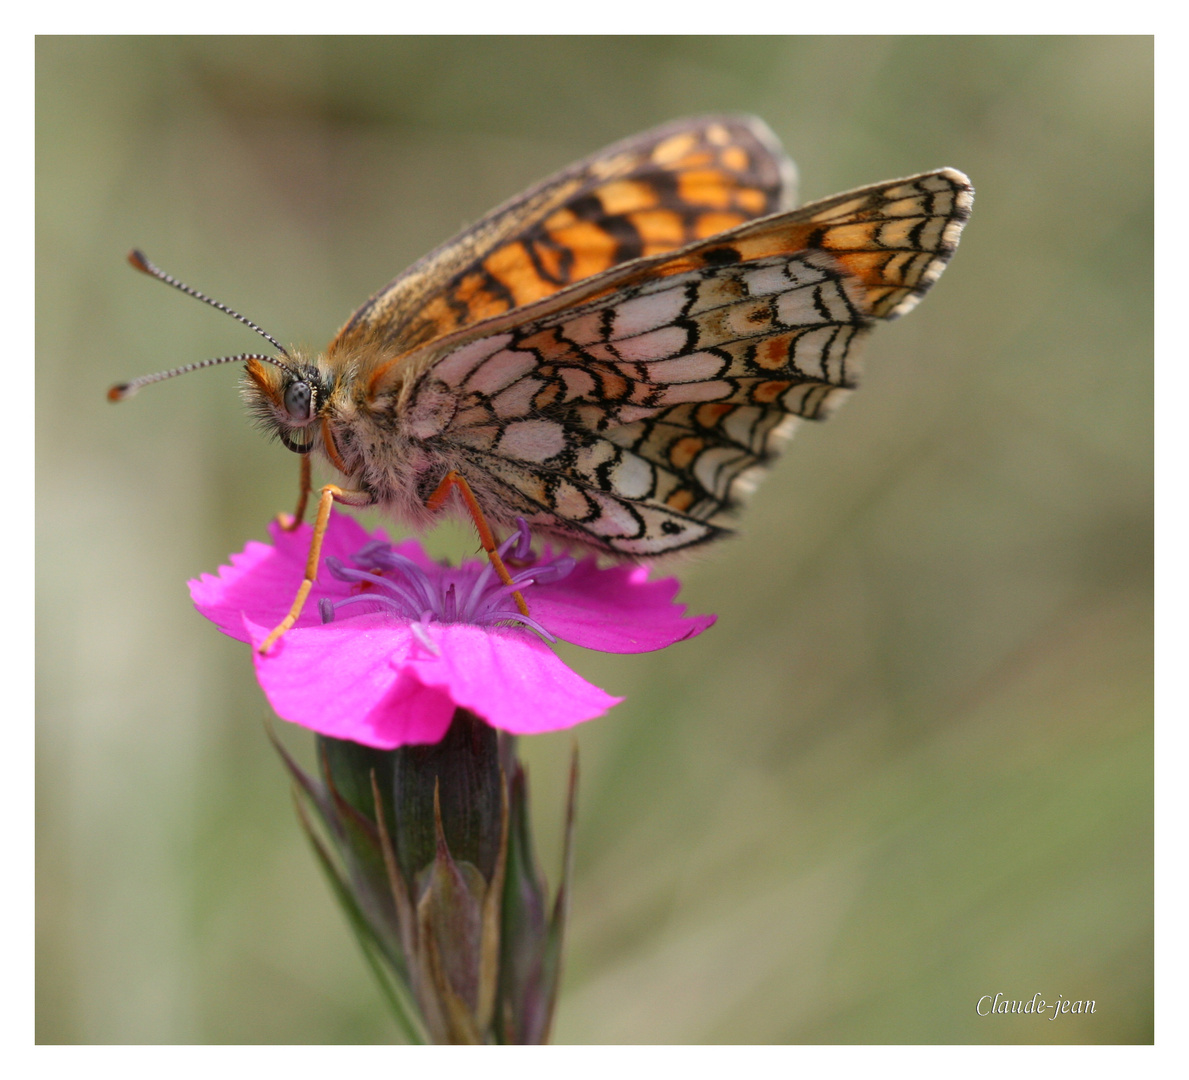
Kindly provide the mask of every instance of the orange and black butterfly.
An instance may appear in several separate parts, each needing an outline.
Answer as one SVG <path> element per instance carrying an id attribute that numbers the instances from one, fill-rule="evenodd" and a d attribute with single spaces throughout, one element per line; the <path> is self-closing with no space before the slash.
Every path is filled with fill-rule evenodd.
<path id="1" fill-rule="evenodd" d="M 321 454 L 345 479 L 323 489 L 318 524 L 324 528 L 332 501 L 380 506 L 406 525 L 424 529 L 441 513 L 452 487 L 459 487 L 489 550 L 495 546 L 483 519 L 506 528 L 522 517 L 533 530 L 597 552 L 634 558 L 663 555 L 712 540 L 802 419 L 822 419 L 856 386 L 858 346 L 872 325 L 910 311 L 943 272 L 970 212 L 974 190 L 963 173 L 948 168 L 858 189 L 792 210 L 794 169 L 770 131 L 754 117 L 708 116 L 670 124 L 623 141 L 577 163 L 508 202 L 398 276 L 357 310 L 322 354 L 287 349 L 240 315 L 278 349 L 278 355 L 246 354 L 209 361 L 112 388 L 117 400 L 147 382 L 212 363 L 245 362 L 245 400 L 262 423 L 297 454 Z M 207 301 L 133 252 L 133 265 Z M 303 498 L 309 486 L 308 458 L 303 458 Z M 317 537 L 308 576 L 317 570 Z"/>

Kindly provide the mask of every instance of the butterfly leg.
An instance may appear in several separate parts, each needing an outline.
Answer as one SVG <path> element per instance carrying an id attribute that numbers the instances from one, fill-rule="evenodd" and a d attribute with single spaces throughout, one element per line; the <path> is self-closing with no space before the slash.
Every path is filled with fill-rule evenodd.
<path id="1" fill-rule="evenodd" d="M 282 529 L 289 532 L 295 531 L 303 521 L 311 488 L 311 467 L 309 455 L 301 456 L 300 479 L 300 491 L 297 506 L 292 516 L 284 513 L 279 514 L 276 520 Z"/>
<path id="2" fill-rule="evenodd" d="M 494 535 L 471 488 L 463 476 L 452 469 L 445 476 L 426 504 L 428 509 L 435 511 L 441 508 L 453 487 L 458 489 L 477 530 L 481 544 L 498 576 L 505 585 L 514 584 L 498 550 Z M 521 614 L 529 615 L 528 607 L 519 590 L 511 593 Z"/>
<path id="3" fill-rule="evenodd" d="M 266 654 L 273 644 L 294 625 L 302 610 L 312 588 L 318 568 L 322 543 L 328 526 L 331 509 L 335 502 L 358 507 L 368 506 L 374 501 L 368 492 L 343 489 L 331 483 L 322 487 L 304 578 L 288 614 L 269 634 L 258 650 L 261 655 Z"/>

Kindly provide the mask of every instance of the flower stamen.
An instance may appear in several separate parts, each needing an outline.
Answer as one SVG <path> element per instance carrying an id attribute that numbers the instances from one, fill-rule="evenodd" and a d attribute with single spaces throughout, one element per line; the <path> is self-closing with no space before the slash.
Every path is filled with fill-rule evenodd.
<path id="1" fill-rule="evenodd" d="M 425 628 L 429 622 L 466 623 L 482 626 L 517 624 L 552 642 L 556 638 L 531 616 L 522 613 L 515 602 L 518 593 L 534 584 L 550 584 L 566 577 L 577 565 L 574 559 L 564 555 L 520 570 L 507 585 L 497 579 L 489 562 L 468 562 L 456 568 L 443 566 L 430 573 L 383 541 L 374 539 L 353 555 L 354 568 L 331 556 L 324 563 L 334 578 L 363 588 L 359 593 L 337 601 L 325 598 L 319 603 L 323 623 L 333 621 L 339 610 L 350 605 L 366 604 L 368 611 L 382 610 L 411 622 L 413 635 L 430 650 L 436 649 Z M 531 534 L 523 519 L 518 519 L 518 529 L 496 549 L 501 556 L 508 554 L 520 563 L 531 557 Z"/>

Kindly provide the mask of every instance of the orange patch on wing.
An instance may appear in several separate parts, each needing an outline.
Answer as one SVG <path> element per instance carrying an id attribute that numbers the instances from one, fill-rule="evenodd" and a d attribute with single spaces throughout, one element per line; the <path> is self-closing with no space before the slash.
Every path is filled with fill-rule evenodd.
<path id="1" fill-rule="evenodd" d="M 703 205 L 724 209 L 730 205 L 733 185 L 729 176 L 718 170 L 700 170 L 680 173 L 677 178 L 679 198 L 692 205 Z"/>
<path id="2" fill-rule="evenodd" d="M 600 187 L 595 192 L 607 215 L 623 215 L 642 208 L 654 207 L 657 203 L 657 194 L 651 186 L 640 181 L 618 180 Z"/>
<path id="3" fill-rule="evenodd" d="M 747 152 L 741 147 L 736 145 L 726 147 L 721 154 L 723 164 L 728 168 L 736 172 L 742 172 L 747 169 L 749 162 Z"/>
<path id="4" fill-rule="evenodd" d="M 771 229 L 732 241 L 732 245 L 740 252 L 742 259 L 746 261 L 781 254 L 787 254 L 804 249 L 814 226 L 807 224 L 798 223 L 777 229 Z"/>
<path id="5" fill-rule="evenodd" d="M 545 229 L 550 232 L 571 226 L 581 220 L 568 208 L 563 207 L 550 215 L 544 222 Z"/>
<path id="6" fill-rule="evenodd" d="M 654 162 L 663 166 L 674 164 L 695 147 L 697 140 L 696 136 L 686 131 L 672 136 L 658 144 L 653 150 L 651 155 Z"/>
<path id="7" fill-rule="evenodd" d="M 703 426 L 709 428 L 717 427 L 720 420 L 734 409 L 734 405 L 727 403 L 705 403 L 697 408 L 695 416 L 698 422 Z"/>
<path id="8" fill-rule="evenodd" d="M 680 216 L 673 211 L 662 209 L 648 209 L 629 214 L 629 219 L 636 228 L 644 244 L 643 255 L 657 254 L 671 250 L 687 241 L 683 222 Z"/>
<path id="9" fill-rule="evenodd" d="M 714 154 L 703 149 L 683 156 L 676 164 L 674 171 L 689 169 L 698 169 L 717 164 L 717 159 Z"/>
<path id="10" fill-rule="evenodd" d="M 458 284 L 453 293 L 454 300 L 464 303 L 467 308 L 466 325 L 509 311 L 511 306 L 505 297 L 492 290 L 485 273 L 475 272 L 465 276 Z M 453 325 L 459 325 L 457 317 L 451 312 Z"/>
<path id="11" fill-rule="evenodd" d="M 443 296 L 436 296 L 421 311 L 418 318 L 418 323 L 430 323 L 442 333 L 447 332 L 456 325 L 455 315 Z"/>
<path id="12" fill-rule="evenodd" d="M 784 334 L 764 340 L 757 344 L 755 352 L 755 361 L 761 368 L 775 369 L 782 368 L 788 364 L 790 347 L 794 339 L 792 335 Z"/>
<path id="13" fill-rule="evenodd" d="M 486 294 L 486 280 L 484 275 L 477 272 L 472 272 L 459 280 L 455 286 L 453 292 L 454 298 L 461 302 L 469 305 L 478 297 Z"/>
<path id="14" fill-rule="evenodd" d="M 629 384 L 623 376 L 609 366 L 599 365 L 594 371 L 601 383 L 601 392 L 604 399 L 609 400 L 618 400 L 627 396 L 629 389 Z"/>
<path id="15" fill-rule="evenodd" d="M 516 306 L 526 304 L 550 295 L 557 289 L 539 276 L 522 242 L 515 242 L 496 249 L 483 263 L 484 269 L 512 294 Z"/>
<path id="16" fill-rule="evenodd" d="M 670 447 L 668 455 L 670 463 L 678 470 L 686 470 L 704 446 L 704 440 L 692 436 L 679 439 Z"/>
<path id="17" fill-rule="evenodd" d="M 869 301 L 873 306 L 890 294 L 904 291 L 902 288 L 894 286 L 872 286 L 867 289 L 866 295 Z"/>
<path id="18" fill-rule="evenodd" d="M 694 498 L 693 492 L 685 488 L 681 488 L 672 492 L 665 501 L 666 505 L 679 512 L 685 512 L 692 505 Z"/>
<path id="19" fill-rule="evenodd" d="M 703 239 L 716 235 L 743 223 L 746 219 L 742 214 L 735 212 L 711 212 L 700 215 L 696 220 L 694 229 L 696 238 Z"/>
<path id="20" fill-rule="evenodd" d="M 517 350 L 531 350 L 536 351 L 543 361 L 555 362 L 573 358 L 574 352 L 570 344 L 560 339 L 558 327 L 549 327 L 538 332 L 517 342 L 516 346 Z"/>
<path id="21" fill-rule="evenodd" d="M 556 243 L 571 250 L 573 257 L 571 280 L 580 280 L 603 271 L 612 265 L 617 242 L 610 235 L 593 223 L 576 220 L 574 224 L 550 230 L 550 235 Z"/>
<path id="22" fill-rule="evenodd" d="M 792 384 L 788 381 L 774 380 L 757 384 L 752 388 L 751 399 L 754 403 L 767 404 L 772 402 Z"/>
<path id="23" fill-rule="evenodd" d="M 734 194 L 734 202 L 744 210 L 752 214 L 759 215 L 765 210 L 766 200 L 762 191 L 752 188 L 739 188 Z"/>
<path id="24" fill-rule="evenodd" d="M 824 236 L 822 246 L 831 251 L 840 249 L 845 250 L 868 248 L 875 245 L 877 225 L 873 223 L 854 223 L 843 225 L 831 226 Z"/>
<path id="25" fill-rule="evenodd" d="M 869 286 L 884 286 L 890 284 L 884 277 L 884 265 L 887 261 L 887 253 L 879 251 L 849 251 L 847 252 L 832 252 L 839 262 L 853 275 Z"/>
<path id="26" fill-rule="evenodd" d="M 809 236 L 817 227 L 810 223 L 795 223 L 773 228 L 770 224 L 749 235 L 733 236 L 728 243 L 740 253 L 740 261 L 748 261 L 775 255 L 781 255 L 803 250 Z M 587 301 L 639 282 L 701 270 L 712 264 L 704 257 L 703 248 L 616 280 L 615 286 L 593 292 L 586 297 Z M 700 216 L 695 225 L 696 238 L 705 239 L 743 223 L 745 219 L 738 213 L 709 212 Z"/>
<path id="27" fill-rule="evenodd" d="M 561 391 L 561 385 L 556 381 L 550 381 L 533 397 L 532 404 L 535 409 L 544 409 L 553 404 L 558 398 Z"/>
<path id="28" fill-rule="evenodd" d="M 533 242 L 533 252 L 547 274 L 558 282 L 567 280 L 563 273 L 561 257 L 561 252 L 552 245 L 538 242 Z"/>

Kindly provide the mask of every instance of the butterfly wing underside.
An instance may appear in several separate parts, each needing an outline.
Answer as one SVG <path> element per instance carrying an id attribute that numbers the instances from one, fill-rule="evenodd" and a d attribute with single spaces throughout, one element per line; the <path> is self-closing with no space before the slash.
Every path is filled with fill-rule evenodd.
<path id="1" fill-rule="evenodd" d="M 521 515 L 533 526 L 598 550 L 629 556 L 659 555 L 696 545 L 723 533 L 722 520 L 750 490 L 801 419 L 822 419 L 856 386 L 856 347 L 875 318 L 892 319 L 913 307 L 943 271 L 970 210 L 973 189 L 963 174 L 947 169 L 866 188 L 746 224 L 668 255 L 631 262 L 443 342 L 407 401 L 409 430 L 433 444 L 466 475 L 492 517 L 506 521 Z"/>
<path id="2" fill-rule="evenodd" d="M 425 257 L 370 298 L 349 320 L 330 347 L 331 354 L 374 343 L 395 355 L 548 296 L 627 261 L 670 251 L 793 205 L 794 168 L 767 127 L 755 117 L 708 116 L 669 124 L 613 145 L 547 179 L 497 209 Z"/>

